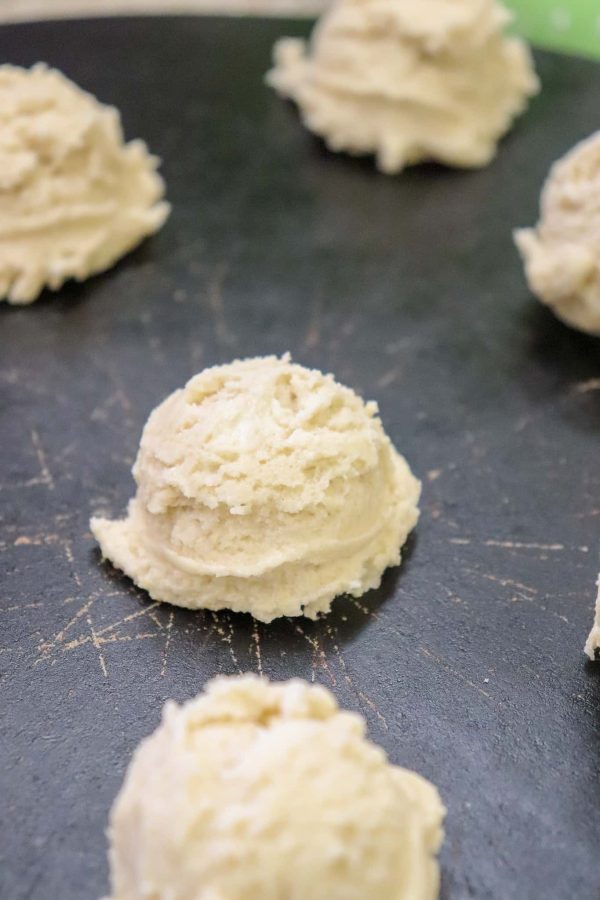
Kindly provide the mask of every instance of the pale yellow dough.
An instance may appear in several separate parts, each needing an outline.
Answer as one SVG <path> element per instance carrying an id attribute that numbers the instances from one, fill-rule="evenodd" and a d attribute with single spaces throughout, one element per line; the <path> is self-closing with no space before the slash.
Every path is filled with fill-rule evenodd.
<path id="1" fill-rule="evenodd" d="M 162 227 L 170 207 L 162 201 L 165 186 L 156 171 L 157 163 L 140 140 L 124 144 L 119 115 L 115 109 L 100 104 L 57 71 L 40 64 L 28 70 L 8 65 L 0 66 L 0 299 L 16 304 L 32 303 L 46 286 L 56 291 L 68 279 L 82 280 L 111 266 L 145 237 Z"/>
<path id="2" fill-rule="evenodd" d="M 600 575 L 597 582 L 598 592 L 596 604 L 595 618 L 593 627 L 588 637 L 585 647 L 585 651 L 591 660 L 596 660 L 596 651 L 600 651 Z"/>
<path id="3" fill-rule="evenodd" d="M 333 377 L 291 363 L 288 357 L 243 360 L 205 370 L 169 397 L 151 414 L 143 433 L 139 453 L 133 471 L 138 488 L 125 520 L 92 519 L 91 527 L 104 555 L 156 599 L 191 608 L 228 609 L 247 612 L 266 623 L 279 616 L 315 616 L 329 610 L 334 597 L 345 592 L 357 596 L 379 585 L 384 568 L 400 563 L 400 548 L 417 521 L 420 485 L 381 427 L 375 403 L 365 404 L 353 391 L 338 384 Z"/>
<path id="4" fill-rule="evenodd" d="M 364 719 L 357 715 L 340 711 L 333 696 L 325 689 L 296 680 L 277 684 L 249 675 L 211 681 L 205 693 L 180 707 L 170 701 L 165 707 L 161 726 L 136 751 L 111 814 L 109 833 L 112 900 L 435 900 L 439 890 L 439 870 L 435 857 L 443 838 L 442 823 L 445 812 L 436 788 L 417 774 L 390 764 L 384 752 L 366 739 Z"/>
<path id="5" fill-rule="evenodd" d="M 511 14 L 494 0 L 336 0 L 315 28 L 309 47 L 302 39 L 281 39 L 274 48 L 274 66 L 266 79 L 282 96 L 294 99 L 308 128 L 323 137 L 330 149 L 355 154 L 375 154 L 379 169 L 392 174 L 411 164 L 430 159 L 458 167 L 484 167 L 495 155 L 497 143 L 539 87 L 529 50 L 523 41 L 503 33 Z"/>
<path id="6" fill-rule="evenodd" d="M 561 319 L 573 327 L 595 335 L 600 335 L 600 206 L 597 201 L 600 190 L 600 131 L 576 146 L 552 168 L 543 190 L 541 200 L 541 217 L 536 229 L 522 229 L 515 232 L 515 240 L 525 263 L 527 279 L 531 290 Z"/>

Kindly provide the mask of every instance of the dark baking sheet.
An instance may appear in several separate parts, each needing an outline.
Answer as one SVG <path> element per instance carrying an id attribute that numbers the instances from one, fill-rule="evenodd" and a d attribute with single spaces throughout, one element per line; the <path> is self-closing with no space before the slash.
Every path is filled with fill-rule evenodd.
<path id="1" fill-rule="evenodd" d="M 165 698 L 188 699 L 214 674 L 256 670 L 277 678 L 299 675 L 330 686 L 342 704 L 366 715 L 372 736 L 399 763 L 415 768 L 438 783 L 449 811 L 442 859 L 444 898 L 597 898 L 600 894 L 600 668 L 586 663 L 581 651 L 592 616 L 599 516 L 600 342 L 568 330 L 529 297 L 511 240 L 511 228 L 534 221 L 540 186 L 551 161 L 598 125 L 599 67 L 546 54 L 537 57 L 545 89 L 486 171 L 462 174 L 427 165 L 392 179 L 376 174 L 370 163 L 328 154 L 300 125 L 296 113 L 261 84 L 277 36 L 307 33 L 308 23 L 169 18 L 22 25 L 0 28 L 0 59 L 26 65 L 43 58 L 122 111 L 128 136 L 143 136 L 162 158 L 174 212 L 164 231 L 106 275 L 43 298 L 32 308 L 0 308 L 0 504 L 2 729 L 0 895 L 8 900 L 83 900 L 107 891 L 104 826 L 131 751 L 156 725 Z M 87 528 L 90 512 L 122 513 L 133 488 L 129 470 L 150 408 L 202 367 L 240 356 L 289 351 L 302 363 L 324 368 L 380 404 L 386 429 L 424 481 L 422 517 L 400 570 L 387 573 L 382 588 L 355 602 L 340 599 L 327 619 L 256 625 L 248 616 L 192 614 L 153 604 L 100 559 Z"/>

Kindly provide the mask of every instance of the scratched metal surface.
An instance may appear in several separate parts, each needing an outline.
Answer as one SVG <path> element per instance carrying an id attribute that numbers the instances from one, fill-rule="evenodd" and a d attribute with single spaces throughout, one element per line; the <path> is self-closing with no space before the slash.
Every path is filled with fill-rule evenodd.
<path id="1" fill-rule="evenodd" d="M 0 793 L 5 814 L 0 849 L 0 895 L 7 900 L 98 897 L 108 888 L 103 826 L 132 748 L 155 727 L 165 698 L 188 699 L 214 674 L 256 671 L 278 678 L 297 675 L 329 685 L 344 706 L 361 711 L 394 761 L 420 770 L 439 785 L 449 810 L 442 860 L 444 898 L 597 898 L 600 892 L 599 674 L 581 653 L 591 618 L 599 516 L 600 344 L 562 326 L 529 298 L 510 238 L 511 227 L 534 220 L 539 186 L 551 161 L 596 124 L 600 69 L 591 64 L 543 56 L 538 60 L 546 89 L 487 171 L 459 174 L 428 166 L 393 179 L 377 175 L 368 164 L 329 155 L 300 127 L 296 114 L 261 85 L 272 42 L 279 34 L 307 30 L 299 23 L 173 19 L 6 27 L 0 30 L 0 57 L 20 64 L 46 59 L 122 110 L 128 136 L 143 135 L 162 157 L 175 212 L 162 233 L 108 274 L 22 309 L 0 308 L 0 482 L 2 757 Z M 266 627 L 245 616 L 192 614 L 151 603 L 99 558 L 86 525 L 91 512 L 121 513 L 133 488 L 129 472 L 143 423 L 152 406 L 202 367 L 237 356 L 289 351 L 301 362 L 335 371 L 340 379 L 379 401 L 387 430 L 424 480 L 422 517 L 400 570 L 387 573 L 382 588 L 357 602 L 341 600 L 323 622 L 282 621 Z"/>

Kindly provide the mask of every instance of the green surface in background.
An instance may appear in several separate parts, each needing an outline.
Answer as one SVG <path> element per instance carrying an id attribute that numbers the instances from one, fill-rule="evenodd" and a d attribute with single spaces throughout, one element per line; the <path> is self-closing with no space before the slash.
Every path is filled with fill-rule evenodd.
<path id="1" fill-rule="evenodd" d="M 534 43 L 541 46 L 578 54 L 600 58 L 600 0 L 505 0 L 507 6 L 516 13 L 516 25 L 518 30 Z"/>

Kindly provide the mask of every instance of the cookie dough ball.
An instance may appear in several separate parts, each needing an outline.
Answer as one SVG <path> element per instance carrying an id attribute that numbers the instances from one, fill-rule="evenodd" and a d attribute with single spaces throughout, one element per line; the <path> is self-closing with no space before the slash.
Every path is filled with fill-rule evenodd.
<path id="1" fill-rule="evenodd" d="M 0 66 L 0 299 L 16 304 L 32 303 L 46 286 L 56 291 L 68 279 L 82 280 L 109 267 L 147 236 L 161 228 L 170 208 L 162 201 L 164 185 L 156 170 L 158 161 L 149 155 L 145 145 L 138 140 L 125 145 L 117 110 L 100 104 L 57 71 L 40 64 L 29 70 L 7 65 Z"/>
<path id="2" fill-rule="evenodd" d="M 249 612 L 265 623 L 279 616 L 315 616 L 329 610 L 334 597 L 345 592 L 357 597 L 379 585 L 384 568 L 400 562 L 400 548 L 417 521 L 420 485 L 383 430 L 375 403 L 365 404 L 353 391 L 338 384 L 332 376 L 292 364 L 287 357 L 251 359 L 205 370 L 171 395 L 152 413 L 145 428 L 133 472 L 138 488 L 125 520 L 92 519 L 91 528 L 105 556 L 155 599 L 190 608 L 222 609 Z"/>
<path id="3" fill-rule="evenodd" d="M 595 621 L 585 646 L 585 651 L 591 660 L 596 660 L 600 651 L 600 575 L 597 582 L 598 594 L 596 604 Z"/>
<path id="4" fill-rule="evenodd" d="M 317 25 L 308 48 L 304 40 L 281 39 L 274 48 L 274 66 L 266 79 L 281 95 L 296 101 L 306 126 L 324 139 L 331 150 L 358 154 L 375 154 L 378 167 L 385 173 L 396 173 L 408 165 L 431 159 L 459 167 L 484 167 L 495 155 L 497 143 L 539 87 L 528 48 L 520 38 L 506 36 L 503 29 L 512 16 L 494 0 L 336 0 Z"/>
<path id="5" fill-rule="evenodd" d="M 515 232 L 515 239 L 525 264 L 527 279 L 532 292 L 562 320 L 573 327 L 600 336 L 600 206 L 597 201 L 600 184 L 600 131 L 578 145 L 553 166 L 542 192 L 540 221 L 535 229 L 522 229 Z"/>
<path id="6" fill-rule="evenodd" d="M 289 900 L 432 900 L 438 896 L 439 874 L 435 857 L 442 840 L 443 807 L 435 787 L 416 774 L 389 764 L 384 752 L 366 739 L 364 722 L 361 716 L 340 711 L 331 693 L 298 680 L 276 684 L 251 676 L 215 679 L 204 694 L 182 706 L 167 702 L 160 728 L 137 749 L 112 810 L 109 832 L 112 900 Z"/>

